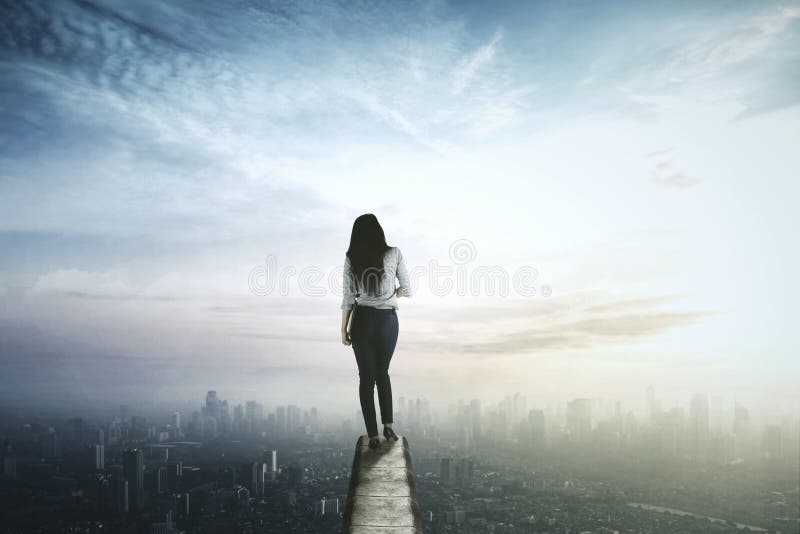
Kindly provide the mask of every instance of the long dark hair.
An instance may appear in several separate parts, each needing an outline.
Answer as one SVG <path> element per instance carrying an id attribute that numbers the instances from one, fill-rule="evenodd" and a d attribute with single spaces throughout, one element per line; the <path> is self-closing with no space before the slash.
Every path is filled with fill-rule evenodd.
<path id="1" fill-rule="evenodd" d="M 355 218 L 352 229 L 350 244 L 346 254 L 349 259 L 352 273 L 356 280 L 361 281 L 368 294 L 374 295 L 378 293 L 378 285 L 385 275 L 383 262 L 385 253 L 390 247 L 387 245 L 384 232 L 375 215 L 368 213 Z"/>

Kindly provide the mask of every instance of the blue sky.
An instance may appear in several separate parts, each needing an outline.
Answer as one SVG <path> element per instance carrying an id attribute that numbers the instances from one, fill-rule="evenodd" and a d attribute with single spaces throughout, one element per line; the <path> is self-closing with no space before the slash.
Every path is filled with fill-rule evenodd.
<path id="1" fill-rule="evenodd" d="M 373 211 L 413 266 L 447 260 L 452 241 L 469 238 L 478 252 L 474 265 L 534 266 L 553 293 L 547 298 L 436 297 L 421 286 L 416 297 L 402 304 L 403 333 L 394 370 L 399 389 L 410 394 L 499 395 L 512 389 L 560 398 L 584 394 L 640 398 L 647 382 L 681 399 L 702 388 L 744 398 L 797 399 L 789 377 L 799 369 L 790 321 L 798 261 L 794 242 L 800 87 L 800 4 L 793 2 L 584 2 L 228 3 L 20 2 L 4 5 L 0 31 L 0 288 L 7 382 L 58 383 L 79 396 L 98 380 L 132 396 L 145 381 L 165 398 L 216 388 L 272 400 L 339 375 L 338 391 L 349 392 L 356 376 L 353 355 L 338 344 L 338 296 L 255 297 L 247 288 L 248 273 L 272 254 L 283 267 L 316 265 L 327 273 L 340 266 L 354 216 Z M 452 372 L 459 369 L 443 388 L 430 378 Z"/>

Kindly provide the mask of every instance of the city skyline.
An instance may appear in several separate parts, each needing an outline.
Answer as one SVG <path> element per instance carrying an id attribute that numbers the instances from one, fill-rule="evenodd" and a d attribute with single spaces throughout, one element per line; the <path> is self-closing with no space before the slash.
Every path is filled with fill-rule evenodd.
<path id="1" fill-rule="evenodd" d="M 653 532 L 704 532 L 712 523 L 719 532 L 778 532 L 797 523 L 797 451 L 800 446 L 800 418 L 774 412 L 771 420 L 761 419 L 739 403 L 731 411 L 704 393 L 691 396 L 689 410 L 664 404 L 656 389 L 649 385 L 644 391 L 645 414 L 625 413 L 618 402 L 611 410 L 587 398 L 574 398 L 565 405 L 536 408 L 519 392 L 489 405 L 476 398 L 447 405 L 445 410 L 424 398 L 398 398 L 395 423 L 414 458 L 406 464 L 415 478 L 422 525 L 426 532 L 447 531 L 454 526 L 465 533 L 484 532 L 488 524 L 501 524 L 516 516 L 520 532 L 580 527 L 605 534 L 646 527 Z M 283 404 L 269 412 L 256 402 L 233 405 L 222 392 L 211 390 L 196 400 L 191 414 L 161 412 L 144 416 L 135 406 L 119 405 L 112 416 L 29 416 L 0 413 L 0 482 L 19 484 L 11 495 L 26 506 L 0 508 L 7 525 L 68 525 L 72 522 L 130 533 L 147 529 L 175 534 L 210 527 L 268 533 L 280 529 L 336 529 L 348 518 L 349 451 L 361 425 L 361 413 L 342 419 L 323 408 Z M 34 512 L 46 501 L 51 513 L 38 518 Z M 27 494 L 29 484 L 39 488 L 37 494 Z M 71 498 L 64 499 L 64 488 L 69 486 Z"/>

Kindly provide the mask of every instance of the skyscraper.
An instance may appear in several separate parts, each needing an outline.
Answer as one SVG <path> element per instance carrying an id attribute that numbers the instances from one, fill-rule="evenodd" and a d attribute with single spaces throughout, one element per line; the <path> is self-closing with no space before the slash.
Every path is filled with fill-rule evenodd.
<path id="1" fill-rule="evenodd" d="M 448 484 L 454 482 L 455 474 L 455 464 L 453 458 L 445 457 L 440 459 L 440 479 L 443 484 Z"/>
<path id="2" fill-rule="evenodd" d="M 584 441 L 588 438 L 591 431 L 591 399 L 576 399 L 569 402 L 567 406 L 566 423 L 571 439 L 578 442 Z"/>
<path id="3" fill-rule="evenodd" d="M 290 432 L 294 432 L 298 426 L 302 425 L 301 412 L 299 407 L 295 405 L 289 405 L 287 408 L 287 430 Z"/>
<path id="4" fill-rule="evenodd" d="M 540 452 L 544 449 L 545 443 L 545 424 L 544 411 L 536 409 L 529 410 L 528 421 L 530 432 L 530 440 L 531 446 L 534 451 Z"/>
<path id="5" fill-rule="evenodd" d="M 470 402 L 470 416 L 472 431 L 472 436 L 474 441 L 480 441 L 482 433 L 481 432 L 481 404 L 479 399 L 472 399 Z"/>
<path id="6" fill-rule="evenodd" d="M 277 450 L 268 450 L 264 452 L 264 461 L 268 466 L 268 470 L 274 473 L 277 471 Z"/>
<path id="7" fill-rule="evenodd" d="M 130 505 L 130 509 L 134 511 L 141 510 L 144 504 L 144 457 L 143 450 L 139 449 L 125 450 L 123 456 L 123 473 L 125 478 L 128 483 L 128 492 Z"/>
<path id="8" fill-rule="evenodd" d="M 219 407 L 220 403 L 216 391 L 211 390 L 207 392 L 205 407 L 205 415 L 209 417 L 218 418 L 219 416 Z"/>
<path id="9" fill-rule="evenodd" d="M 277 430 L 281 433 L 286 431 L 287 427 L 286 409 L 285 406 L 278 406 L 276 410 L 277 424 Z"/>
<path id="10" fill-rule="evenodd" d="M 690 411 L 690 430 L 691 450 L 695 459 L 701 461 L 707 459 L 710 429 L 708 397 L 704 394 L 696 394 L 691 398 Z"/>
<path id="11" fill-rule="evenodd" d="M 105 468 L 104 455 L 104 445 L 100 444 L 93 445 L 94 461 L 94 468 L 97 470 L 102 470 Z"/>

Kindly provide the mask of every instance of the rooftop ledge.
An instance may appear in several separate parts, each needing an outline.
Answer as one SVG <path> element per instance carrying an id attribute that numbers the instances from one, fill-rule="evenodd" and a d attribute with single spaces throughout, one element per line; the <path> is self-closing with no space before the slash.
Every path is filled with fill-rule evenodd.
<path id="1" fill-rule="evenodd" d="M 368 448 L 368 436 L 361 435 L 356 445 L 347 499 L 343 516 L 342 534 L 423 534 L 408 440 L 402 435 L 397 441 L 381 440 L 381 447 L 374 451 Z"/>

